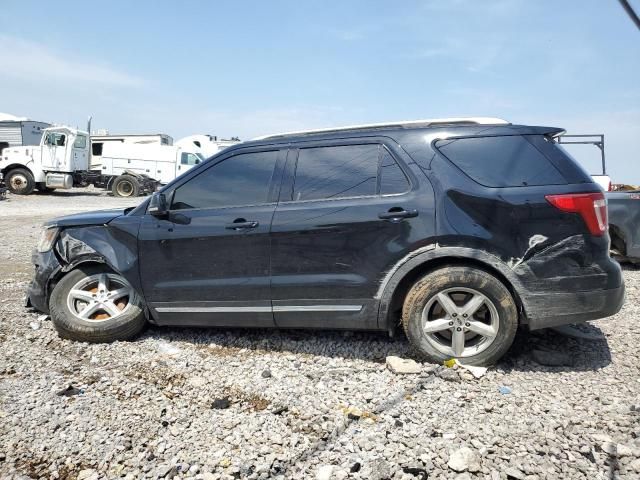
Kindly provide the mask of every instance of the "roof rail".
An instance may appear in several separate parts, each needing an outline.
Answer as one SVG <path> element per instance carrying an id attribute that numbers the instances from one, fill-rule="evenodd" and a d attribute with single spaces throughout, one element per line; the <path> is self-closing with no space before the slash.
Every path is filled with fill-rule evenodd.
<path id="1" fill-rule="evenodd" d="M 443 125 L 454 124 L 500 125 L 510 124 L 511 123 L 503 119 L 491 117 L 455 117 L 451 118 L 445 118 L 427 119 L 407 121 L 389 122 L 366 124 L 354 125 L 339 127 L 295 131 L 259 136 L 251 140 L 262 140 L 293 135 L 323 133 L 335 132 L 353 130 L 358 130 L 374 128 L 393 127 L 404 128 L 402 127 Z"/>

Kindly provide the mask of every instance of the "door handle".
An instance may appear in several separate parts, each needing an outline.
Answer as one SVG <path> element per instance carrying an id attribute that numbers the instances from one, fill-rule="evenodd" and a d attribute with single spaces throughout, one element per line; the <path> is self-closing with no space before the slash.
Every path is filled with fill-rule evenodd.
<path id="1" fill-rule="evenodd" d="M 393 207 L 386 212 L 382 212 L 377 216 L 381 219 L 388 220 L 398 220 L 406 218 L 413 218 L 418 216 L 418 212 L 416 209 L 406 210 L 400 207 Z"/>
<path id="2" fill-rule="evenodd" d="M 247 221 L 243 218 L 238 218 L 232 223 L 225 226 L 226 229 L 235 230 L 247 229 L 251 229 L 255 228 L 259 226 L 259 222 L 255 221 Z"/>

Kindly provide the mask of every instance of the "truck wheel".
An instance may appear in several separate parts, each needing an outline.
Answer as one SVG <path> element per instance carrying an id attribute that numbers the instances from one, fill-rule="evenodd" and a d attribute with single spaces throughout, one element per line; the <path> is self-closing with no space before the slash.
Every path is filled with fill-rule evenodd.
<path id="1" fill-rule="evenodd" d="M 134 197 L 139 195 L 140 189 L 140 185 L 137 179 L 130 175 L 119 175 L 113 182 L 112 187 L 112 191 L 113 195 L 123 197 Z"/>
<path id="2" fill-rule="evenodd" d="M 53 290 L 49 303 L 52 322 L 61 338 L 96 343 L 130 339 L 140 332 L 146 324 L 142 300 L 126 280 L 120 275 L 112 272 L 103 267 L 92 266 L 79 268 L 70 272 L 61 279 Z"/>
<path id="3" fill-rule="evenodd" d="M 408 293 L 403 306 L 403 326 L 408 339 L 419 354 L 434 362 L 440 363 L 445 360 L 455 358 L 466 364 L 487 366 L 493 364 L 505 354 L 512 344 L 518 327 L 518 315 L 515 302 L 509 291 L 498 279 L 484 271 L 471 267 L 455 266 L 440 269 L 428 274 L 416 283 Z"/>
<path id="4" fill-rule="evenodd" d="M 18 168 L 10 171 L 5 178 L 5 182 L 10 192 L 19 195 L 27 195 L 32 193 L 35 188 L 35 181 L 32 173 L 26 169 Z"/>

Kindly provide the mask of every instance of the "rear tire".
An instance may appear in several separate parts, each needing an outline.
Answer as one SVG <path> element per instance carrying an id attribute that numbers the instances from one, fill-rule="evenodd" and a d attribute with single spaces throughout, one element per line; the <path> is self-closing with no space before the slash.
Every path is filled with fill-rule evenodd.
<path id="1" fill-rule="evenodd" d="M 452 266 L 433 271 L 418 281 L 410 290 L 404 302 L 402 321 L 405 332 L 410 342 L 420 356 L 437 363 L 454 358 L 468 365 L 492 365 L 504 355 L 513 343 L 518 325 L 518 316 L 516 304 L 510 292 L 497 278 L 482 270 L 470 267 Z"/>
<path id="2" fill-rule="evenodd" d="M 36 185 L 33 175 L 29 170 L 21 168 L 17 168 L 10 171 L 5 177 L 5 182 L 9 191 L 14 194 L 21 195 L 30 195 L 34 190 Z"/>
<path id="3" fill-rule="evenodd" d="M 135 197 L 139 195 L 140 191 L 140 185 L 137 179 L 131 175 L 124 174 L 119 176 L 113 181 L 112 188 L 112 192 L 114 196 L 125 197 Z"/>
<path id="4" fill-rule="evenodd" d="M 135 291 L 123 277 L 101 266 L 80 267 L 66 274 L 57 284 L 52 293 L 49 304 L 52 321 L 61 338 L 93 343 L 99 343 L 130 339 L 139 333 L 146 325 L 146 321 L 143 310 L 143 301 Z"/>

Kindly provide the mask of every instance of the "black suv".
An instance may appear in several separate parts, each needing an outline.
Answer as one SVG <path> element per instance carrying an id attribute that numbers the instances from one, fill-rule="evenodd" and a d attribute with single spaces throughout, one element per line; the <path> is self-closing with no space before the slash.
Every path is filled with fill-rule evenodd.
<path id="1" fill-rule="evenodd" d="M 600 188 L 553 140 L 563 129 L 516 125 L 497 119 L 447 119 L 309 131 L 269 136 L 230 147 L 187 172 L 135 208 L 123 211 L 105 211 L 64 217 L 47 223 L 34 258 L 37 272 L 28 292 L 29 304 L 50 314 L 61 337 L 92 342 L 131 338 L 149 322 L 160 325 L 350 329 L 392 331 L 400 324 L 417 352 L 436 362 L 455 357 L 469 364 L 492 364 L 509 349 L 519 324 L 534 329 L 601 318 L 617 313 L 623 302 L 624 286 L 619 265 L 610 259 L 606 201 Z"/>

